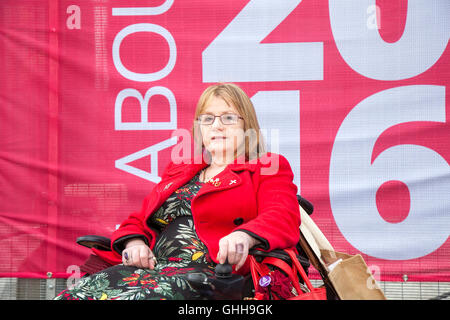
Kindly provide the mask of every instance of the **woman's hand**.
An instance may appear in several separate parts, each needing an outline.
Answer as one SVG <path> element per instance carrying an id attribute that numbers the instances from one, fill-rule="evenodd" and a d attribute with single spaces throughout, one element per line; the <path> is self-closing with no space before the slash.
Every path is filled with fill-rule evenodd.
<path id="1" fill-rule="evenodd" d="M 219 251 L 217 256 L 217 260 L 222 264 L 228 260 L 228 264 L 236 264 L 236 272 L 244 264 L 246 260 L 248 255 L 249 249 L 260 242 L 246 233 L 241 231 L 235 231 L 224 237 L 219 240 Z"/>
<path id="2" fill-rule="evenodd" d="M 151 249 L 147 246 L 143 240 L 139 239 L 132 239 L 126 243 L 125 248 L 122 253 L 122 261 L 124 265 L 131 266 L 135 266 L 141 268 L 145 268 L 154 269 L 156 263 L 156 259 Z"/>

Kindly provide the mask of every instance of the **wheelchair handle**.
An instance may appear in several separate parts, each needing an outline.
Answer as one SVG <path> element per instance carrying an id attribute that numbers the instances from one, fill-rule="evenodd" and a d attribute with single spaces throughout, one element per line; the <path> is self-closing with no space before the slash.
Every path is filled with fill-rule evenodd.
<path id="1" fill-rule="evenodd" d="M 207 276 L 201 273 L 191 273 L 187 274 L 186 278 L 190 285 L 199 291 L 202 296 L 207 299 L 222 300 L 242 300 L 242 292 L 244 284 L 244 278 L 242 275 L 232 274 L 232 267 L 227 261 L 223 264 L 217 264 L 215 268 L 215 275 L 210 277 Z"/>
<path id="2" fill-rule="evenodd" d="M 215 268 L 215 274 L 216 278 L 221 279 L 226 279 L 231 278 L 232 274 L 232 266 L 228 263 L 228 259 L 224 264 L 217 264 Z"/>

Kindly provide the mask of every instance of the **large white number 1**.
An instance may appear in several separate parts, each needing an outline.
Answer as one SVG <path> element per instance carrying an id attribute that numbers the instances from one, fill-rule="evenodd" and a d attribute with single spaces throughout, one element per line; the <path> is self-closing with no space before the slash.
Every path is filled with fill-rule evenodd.
<path id="1" fill-rule="evenodd" d="M 378 137 L 387 129 L 398 124 L 415 121 L 445 122 L 445 86 L 415 85 L 395 88 L 376 93 L 359 103 L 346 117 L 339 130 L 333 147 L 330 165 L 330 201 L 336 224 L 346 239 L 357 249 L 367 254 L 378 258 L 392 260 L 404 260 L 418 258 L 433 252 L 448 240 L 450 227 L 450 169 L 449 165 L 441 156 L 431 149 L 417 145 L 399 145 L 386 149 L 372 162 L 372 152 Z M 398 223 L 390 223 L 384 220 L 378 212 L 376 204 L 376 191 L 383 183 L 392 180 L 399 180 L 406 184 L 410 193 L 410 211 L 406 219 Z"/>
<path id="2" fill-rule="evenodd" d="M 302 0 L 286 0 L 282 1 L 266 0 L 249 1 L 245 7 L 203 52 L 203 82 L 215 82 L 226 81 L 241 82 L 264 81 L 286 81 L 323 80 L 323 43 L 319 42 L 307 43 L 259 43 L 267 36 L 295 9 Z"/>

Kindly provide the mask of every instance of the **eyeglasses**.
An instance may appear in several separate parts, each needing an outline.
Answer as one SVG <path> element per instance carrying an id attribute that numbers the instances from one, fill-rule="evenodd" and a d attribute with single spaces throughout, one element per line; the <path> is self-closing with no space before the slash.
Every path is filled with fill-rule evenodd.
<path id="1" fill-rule="evenodd" d="M 198 117 L 198 121 L 199 121 L 201 125 L 212 125 L 214 122 L 216 117 L 219 117 L 223 125 L 232 125 L 237 124 L 238 120 L 243 118 L 236 114 L 232 113 L 227 113 L 219 116 L 217 116 L 210 114 L 203 114 Z"/>

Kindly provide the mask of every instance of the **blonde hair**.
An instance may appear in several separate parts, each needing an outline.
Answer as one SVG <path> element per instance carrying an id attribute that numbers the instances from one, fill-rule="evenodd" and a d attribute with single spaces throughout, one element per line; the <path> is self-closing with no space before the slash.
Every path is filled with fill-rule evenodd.
<path id="1" fill-rule="evenodd" d="M 204 151 L 203 140 L 199 124 L 197 120 L 199 115 L 203 113 L 208 103 L 212 97 L 217 97 L 222 99 L 230 106 L 234 106 L 244 121 L 245 145 L 245 157 L 246 161 L 258 158 L 267 152 L 264 140 L 262 136 L 254 107 L 250 99 L 244 91 L 238 86 L 232 83 L 219 83 L 209 87 L 204 90 L 199 99 L 195 112 L 192 130 L 195 153 L 199 154 Z M 235 153 L 235 158 L 239 155 Z M 248 135 L 250 132 L 250 138 Z"/>

